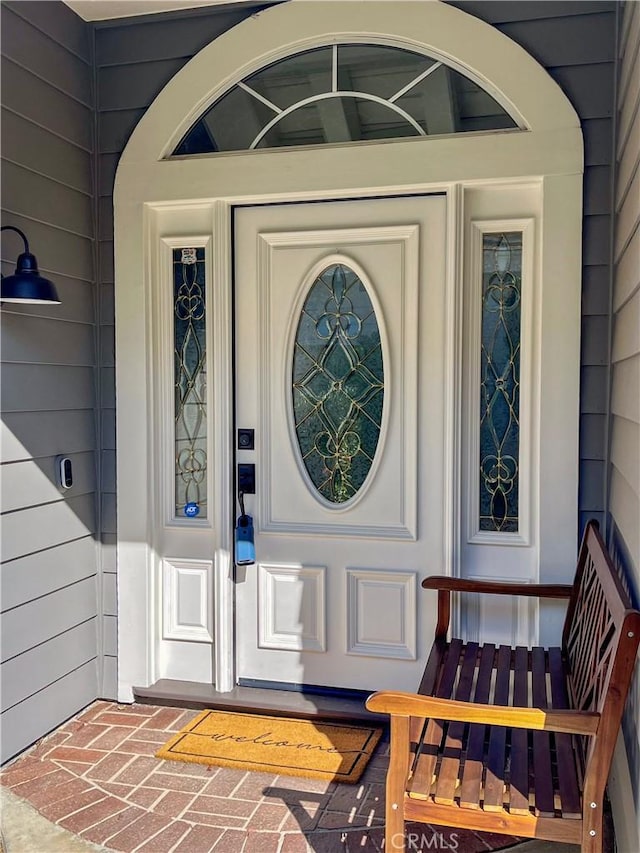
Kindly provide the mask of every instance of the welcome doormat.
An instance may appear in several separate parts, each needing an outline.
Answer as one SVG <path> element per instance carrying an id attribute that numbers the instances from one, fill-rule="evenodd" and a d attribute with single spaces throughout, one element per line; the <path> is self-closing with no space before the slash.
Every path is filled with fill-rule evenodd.
<path id="1" fill-rule="evenodd" d="M 353 783 L 359 779 L 382 734 L 382 728 L 242 713 L 205 710 L 166 743 L 156 754 L 158 758 L 238 768 L 279 774 Z"/>

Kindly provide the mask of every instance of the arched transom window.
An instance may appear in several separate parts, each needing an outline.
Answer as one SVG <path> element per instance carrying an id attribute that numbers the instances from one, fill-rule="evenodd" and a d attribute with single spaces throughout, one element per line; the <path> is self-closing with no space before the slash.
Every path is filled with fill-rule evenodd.
<path id="1" fill-rule="evenodd" d="M 395 47 L 373 44 L 344 43 L 323 46 L 297 53 L 268 65 L 246 77 L 215 101 L 190 129 L 172 155 L 195 155 L 215 152 L 364 141 L 476 131 L 512 129 L 518 125 L 496 99 L 469 78 L 441 61 L 427 55 Z"/>

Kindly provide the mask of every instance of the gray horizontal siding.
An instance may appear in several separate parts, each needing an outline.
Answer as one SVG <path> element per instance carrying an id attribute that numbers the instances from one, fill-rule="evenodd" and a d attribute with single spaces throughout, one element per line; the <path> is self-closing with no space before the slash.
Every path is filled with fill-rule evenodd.
<path id="1" fill-rule="evenodd" d="M 636 290 L 619 308 L 615 316 L 615 331 L 613 340 L 612 359 L 615 364 L 626 359 L 633 359 L 640 351 L 640 290 Z"/>
<path id="2" fill-rule="evenodd" d="M 98 100 L 98 109 L 102 112 L 144 109 L 151 103 L 158 91 L 158 84 L 162 89 L 184 64 L 182 57 L 174 59 L 164 59 L 129 65 L 110 66 L 102 68 L 99 77 Z"/>
<path id="3" fill-rule="evenodd" d="M 585 183 L 584 190 L 584 211 L 586 215 L 610 215 L 612 208 L 612 194 L 611 190 L 612 180 L 612 168 L 608 165 L 588 166 L 588 179 Z"/>
<path id="4" fill-rule="evenodd" d="M 624 250 L 616 261 L 616 286 L 614 292 L 614 310 L 618 310 L 631 296 L 635 291 L 640 283 L 640 230 L 636 229 Z"/>
<path id="5" fill-rule="evenodd" d="M 98 229 L 99 325 L 101 456 L 101 529 L 102 545 L 104 658 L 102 662 L 103 695 L 115 697 L 116 683 L 117 614 L 112 603 L 115 597 L 116 471 L 114 311 L 113 232 L 113 209 L 112 192 L 118 159 L 136 125 L 162 88 L 193 55 L 219 35 L 267 4 L 257 4 L 235 11 L 213 9 L 177 14 L 158 15 L 137 20 L 125 19 L 115 22 L 104 22 L 96 26 L 96 50 L 98 114 Z"/>
<path id="6" fill-rule="evenodd" d="M 610 457 L 612 465 L 620 472 L 628 482 L 631 488 L 636 494 L 640 491 L 638 487 L 640 483 L 640 423 L 617 416 L 612 436 L 611 453 Z"/>
<path id="7" fill-rule="evenodd" d="M 2 647 L 2 761 L 11 757 L 96 698 L 98 615 L 96 533 L 97 492 L 96 367 L 94 229 L 94 108 L 91 28 L 60 2 L 27 2 L 2 3 L 2 222 L 24 230 L 42 273 L 56 282 L 63 304 L 59 306 L 3 305 L 1 346 L 2 368 Z M 2 234 L 2 272 L 12 272 L 22 244 L 17 234 Z M 74 465 L 74 486 L 64 493 L 57 483 L 56 456 L 69 455 Z"/>
<path id="8" fill-rule="evenodd" d="M 2 462 L 17 462 L 45 457 L 56 456 L 63 453 L 81 453 L 95 450 L 95 417 L 91 409 L 78 411 L 70 410 L 40 412 L 35 419 L 30 412 L 4 413 L 0 446 L 2 454 Z"/>
<path id="9" fill-rule="evenodd" d="M 603 315 L 607 314 L 609 306 L 609 290 L 608 285 L 610 274 L 609 266 L 604 265 L 592 266 L 584 268 L 582 292 L 582 313 L 583 317 L 590 315 Z"/>
<path id="10" fill-rule="evenodd" d="M 144 107 L 103 113 L 99 113 L 98 122 L 99 154 L 114 154 L 119 155 L 123 150 L 133 130 L 146 111 Z"/>
<path id="11" fill-rule="evenodd" d="M 103 639 L 102 680 L 105 690 L 112 690 L 112 695 L 117 695 L 117 630 L 118 626 L 117 609 L 117 580 L 115 494 L 115 452 L 107 449 L 103 455 L 103 464 L 107 470 L 103 471 L 104 494 L 103 499 L 103 530 L 109 528 L 110 532 L 103 532 L 102 537 L 102 633 Z"/>
<path id="12" fill-rule="evenodd" d="M 590 65 L 580 65 L 548 68 L 549 73 L 563 89 L 572 102 L 581 119 L 594 119 L 613 116 L 612 100 L 614 88 L 614 78 L 615 64 L 609 60 L 602 60 Z M 612 12 L 609 16 L 609 28 L 610 38 L 613 31 L 615 17 Z M 608 38 L 604 37 L 601 43 L 606 44 Z"/>
<path id="13" fill-rule="evenodd" d="M 3 362 L 17 362 L 38 364 L 90 366 L 95 365 L 94 344 L 94 324 L 72 322 L 37 316 L 21 316 L 16 313 L 6 316 L 0 350 Z"/>
<path id="14" fill-rule="evenodd" d="M 113 239 L 100 241 L 98 247 L 98 265 L 100 281 L 107 287 L 108 291 L 107 299 L 110 299 L 113 307 L 114 293 L 114 250 Z M 104 317 L 109 318 L 113 321 L 114 313 L 105 313 Z M 103 301 L 101 285 L 100 292 L 101 305 Z M 101 209 L 104 209 L 103 203 L 101 200 Z"/>
<path id="15" fill-rule="evenodd" d="M 611 165 L 612 156 L 612 121 L 608 118 L 583 119 L 581 121 L 584 143 L 585 166 Z"/>
<path id="16" fill-rule="evenodd" d="M 102 197 L 99 201 L 98 218 L 99 224 L 98 239 L 102 241 L 109 241 L 113 240 L 114 226 L 113 205 L 111 197 Z"/>
<path id="17" fill-rule="evenodd" d="M 104 654 L 101 659 L 100 689 L 99 689 L 100 695 L 106 698 L 113 697 L 117 697 L 118 686 L 117 665 L 117 657 Z"/>
<path id="18" fill-rule="evenodd" d="M 115 437 L 116 433 L 115 412 L 115 408 L 108 408 L 104 407 L 101 414 L 103 442 L 102 446 L 104 454 L 110 451 L 115 452 L 116 446 Z"/>
<path id="19" fill-rule="evenodd" d="M 5 108 L 29 120 L 33 123 L 90 152 L 92 148 L 92 111 L 89 106 L 69 96 L 46 80 L 37 76 L 11 60 L 3 58 L 2 65 L 2 91 Z"/>
<path id="20" fill-rule="evenodd" d="M 116 487 L 116 458 L 114 450 L 103 450 L 101 458 L 102 460 L 102 480 L 103 492 L 111 493 L 115 493 Z"/>
<path id="21" fill-rule="evenodd" d="M 614 417 L 626 418 L 635 422 L 640 422 L 640 396 L 637 389 L 640 388 L 640 358 L 636 356 L 612 364 L 612 379 L 611 412 Z"/>
<path id="22" fill-rule="evenodd" d="M 588 460 L 600 460 L 602 452 L 602 448 L 606 439 L 606 424 L 601 416 L 584 413 L 581 419 L 580 432 L 580 442 L 583 454 L 583 459 Z"/>
<path id="23" fill-rule="evenodd" d="M 57 544 L 51 548 L 3 563 L 1 576 L 2 592 L 2 609 L 7 610 L 12 609 L 95 575 L 95 557 L 96 545 L 92 538 L 86 536 L 79 539 Z"/>
<path id="24" fill-rule="evenodd" d="M 79 708 L 85 707 L 95 699 L 97 690 L 96 662 L 92 660 L 43 687 L 40 691 L 3 713 L 2 718 L 2 737 L 0 761 L 4 762 L 10 759 L 77 712 Z"/>
<path id="25" fill-rule="evenodd" d="M 627 1 L 622 12 L 618 82 L 615 214 L 613 316 L 611 395 L 609 430 L 610 438 L 608 505 L 608 523 L 610 547 L 627 576 L 638 600 L 640 591 L 640 3 Z M 640 725 L 638 702 L 629 701 L 625 710 L 623 729 L 636 809 L 637 838 L 640 833 Z M 640 667 L 637 667 L 635 684 L 632 692 L 636 699 L 640 696 Z"/>
<path id="26" fill-rule="evenodd" d="M 576 0 L 516 0 L 516 2 L 505 2 L 505 0 L 483 0 L 472 2 L 455 2 L 456 6 L 494 25 L 560 18 L 572 17 L 578 14 L 589 14 L 611 11 L 611 2 L 592 0 L 580 2 Z"/>
<path id="27" fill-rule="evenodd" d="M 4 514 L 2 518 L 3 535 L 1 553 L 3 562 L 55 547 L 59 544 L 95 534 L 96 529 L 95 516 L 95 501 L 93 493 L 81 495 L 22 509 Z"/>
<path id="28" fill-rule="evenodd" d="M 10 7 L 5 10 L 2 20 L 3 55 L 32 74 L 49 82 L 67 95 L 91 108 L 93 104 L 91 75 L 87 73 L 88 59 L 82 59 L 48 34 L 34 27 L 31 21 L 18 15 Z"/>
<path id="29" fill-rule="evenodd" d="M 44 364 L 4 364 L 3 369 L 3 380 L 1 392 L 2 408 L 4 412 L 34 412 L 70 409 L 93 409 L 95 404 L 94 383 L 94 368 Z"/>
<path id="30" fill-rule="evenodd" d="M 100 198 L 110 198 L 114 185 L 116 172 L 120 154 L 122 152 L 115 152 L 110 154 L 106 153 L 98 153 L 98 178 L 99 182 L 98 187 L 98 191 Z"/>
<path id="31" fill-rule="evenodd" d="M 115 457 L 114 451 L 105 451 L 105 457 L 109 456 L 109 474 L 102 475 L 114 477 L 110 486 L 105 484 L 105 489 L 111 488 L 113 490 L 104 495 L 103 520 L 103 528 L 112 528 L 111 532 L 103 533 L 102 540 L 102 623 L 103 648 L 102 679 L 106 690 L 113 683 L 114 696 L 117 691 L 118 651 L 118 594 L 116 570 L 116 531 L 115 504 L 115 468 L 113 464 Z"/>
<path id="32" fill-rule="evenodd" d="M 626 544 L 632 570 L 640 588 L 640 544 L 638 531 L 640 515 L 640 472 L 638 468 L 638 437 L 640 430 L 640 122 L 639 114 L 640 82 L 632 78 L 640 76 L 640 5 L 626 4 L 621 39 L 621 46 L 618 113 L 619 130 L 617 152 L 616 208 L 616 232 L 614 244 L 615 278 L 613 297 L 614 315 L 613 320 L 611 410 L 611 482 L 609 509 L 613 522 Z"/>
<path id="33" fill-rule="evenodd" d="M 582 365 L 607 365 L 608 361 L 608 317 L 600 315 L 588 315 L 583 317 L 582 322 L 581 352 Z"/>
<path id="34" fill-rule="evenodd" d="M 92 201 L 91 196 L 14 163 L 5 161 L 2 172 L 4 198 L 7 200 L 7 209 L 22 217 L 35 217 L 42 222 L 55 222 L 57 227 L 92 240 L 93 236 L 92 211 Z M 38 207 L 34 210 L 34 200 Z"/>
<path id="35" fill-rule="evenodd" d="M 581 366 L 581 381 L 580 410 L 581 414 L 597 414 L 606 416 L 608 410 L 607 393 L 607 379 L 609 372 L 607 366 Z"/>
<path id="36" fill-rule="evenodd" d="M 637 48 L 638 44 L 638 32 L 640 28 L 637 17 L 638 11 L 627 12 L 629 24 L 624 27 L 621 43 L 621 54 L 619 80 L 619 95 L 618 136 L 621 147 L 625 145 L 634 116 L 637 112 L 640 99 L 640 53 Z M 628 4 L 633 10 L 633 4 Z"/>
<path id="37" fill-rule="evenodd" d="M 144 18 L 105 22 L 97 24 L 96 55 L 96 65 L 100 67 L 133 64 L 157 60 L 161 58 L 190 58 L 206 45 L 247 17 L 268 6 L 274 4 L 274 0 L 264 0 L 237 10 L 205 9 L 159 15 Z"/>
<path id="38" fill-rule="evenodd" d="M 617 184 L 619 188 L 619 199 L 622 203 L 631 192 L 633 185 L 633 177 L 637 169 L 637 151 L 640 147 L 640 109 L 638 109 L 630 127 L 629 133 L 621 150 L 617 174 Z"/>
<path id="39" fill-rule="evenodd" d="M 115 541 L 111 560 L 106 553 L 103 561 L 102 610 L 103 614 L 102 621 L 103 651 L 104 658 L 103 663 L 103 678 L 105 685 L 109 684 L 109 679 L 114 677 L 117 672 L 117 578 L 115 571 Z"/>
<path id="40" fill-rule="evenodd" d="M 116 577 L 114 573 L 104 573 L 102 580 L 103 590 L 103 612 L 106 617 L 113 617 L 117 616 L 117 600 Z M 115 651 L 111 651 L 111 654 L 115 654 Z"/>
<path id="41" fill-rule="evenodd" d="M 624 195 L 617 206 L 617 217 L 615 247 L 615 253 L 617 258 L 621 256 L 637 231 L 639 219 L 638 208 L 638 198 L 640 198 L 640 173 L 636 169 L 630 178 Z"/>
<path id="42" fill-rule="evenodd" d="M 44 34 L 58 44 L 64 46 L 66 50 L 83 60 L 88 64 L 92 64 L 91 31 L 84 21 L 68 7 L 61 4 L 53 11 L 51 0 L 3 0 L 3 5 L 17 16 L 21 17 L 34 29 Z"/>
<path id="43" fill-rule="evenodd" d="M 102 536 L 109 534 L 115 535 L 117 533 L 116 512 L 116 497 L 115 493 L 110 493 L 106 492 L 101 495 L 101 500 Z"/>
<path id="44" fill-rule="evenodd" d="M 115 534 L 105 533 L 102 538 L 102 546 L 101 551 L 103 563 L 103 571 L 106 573 L 116 573 L 117 569 L 117 543 Z"/>
<path id="45" fill-rule="evenodd" d="M 13 463 L 4 467 L 1 488 L 3 513 L 12 512 L 37 505 L 59 501 L 63 495 L 57 481 L 57 466 L 56 457 L 44 457 L 37 460 L 31 460 Z M 65 457 L 70 460 L 73 468 L 73 486 L 64 492 L 65 499 L 82 495 L 93 495 L 95 491 L 95 453 L 93 449 L 85 453 L 65 453 Z"/>
<path id="46" fill-rule="evenodd" d="M 233 11 L 217 9 L 192 11 L 182 15 L 171 14 L 99 24 L 96 30 L 96 61 L 98 77 L 99 155 L 120 155 L 136 124 L 162 88 L 194 54 L 218 36 L 267 4 L 263 3 Z M 100 191 L 110 196 L 112 187 L 111 182 Z"/>
<path id="47" fill-rule="evenodd" d="M 3 662 L 14 659 L 26 651 L 47 642 L 51 639 L 82 623 L 95 618 L 95 576 L 82 580 L 70 586 L 57 590 L 46 597 L 40 597 L 32 601 L 3 613 L 1 630 Z"/>
<path id="48" fill-rule="evenodd" d="M 96 621 L 92 618 L 85 622 L 66 630 L 41 644 L 0 665 L 0 687 L 2 691 L 4 708 L 8 710 L 41 691 L 43 683 L 49 684 L 58 680 L 79 667 L 96 659 Z"/>
<path id="49" fill-rule="evenodd" d="M 3 141 L 2 155 L 5 162 L 19 164 L 24 168 L 43 175 L 61 184 L 89 195 L 93 194 L 91 153 L 82 148 L 70 145 L 67 141 L 23 117 L 3 108 L 2 113 Z"/>
<path id="50" fill-rule="evenodd" d="M 103 652 L 106 656 L 117 659 L 117 616 L 113 615 L 105 615 L 103 618 Z"/>
<path id="51" fill-rule="evenodd" d="M 456 6 L 492 24 L 522 46 L 544 66 L 570 99 L 581 120 L 585 146 L 583 249 L 583 293 L 579 508 L 581 529 L 589 516 L 604 520 L 606 457 L 607 368 L 609 344 L 608 322 L 611 267 L 613 124 L 614 100 L 616 3 L 581 1 L 560 2 L 543 0 L 515 2 L 480 0 L 480 2 L 453 2 Z M 600 442 L 599 451 L 596 447 L 596 436 Z"/>
<path id="52" fill-rule="evenodd" d="M 611 24 L 610 18 L 611 8 L 602 3 L 604 10 L 581 16 L 580 25 L 580 38 L 575 38 L 575 15 L 557 16 L 551 19 L 546 19 L 506 22 L 499 29 L 527 49 L 545 67 L 591 65 L 594 61 L 594 45 L 600 43 L 598 60 L 613 63 L 615 59 L 615 45 L 613 40 L 602 39 L 602 33 L 607 31 Z"/>

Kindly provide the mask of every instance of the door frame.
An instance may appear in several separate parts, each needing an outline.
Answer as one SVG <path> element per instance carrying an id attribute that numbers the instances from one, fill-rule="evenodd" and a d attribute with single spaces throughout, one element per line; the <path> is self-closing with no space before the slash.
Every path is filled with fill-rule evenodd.
<path id="1" fill-rule="evenodd" d="M 216 441 L 212 449 L 218 499 L 211 518 L 216 541 L 213 571 L 215 687 L 229 691 L 234 683 L 232 528 L 233 389 L 229 367 L 232 363 L 232 208 L 239 205 L 439 192 L 447 194 L 447 324 L 446 428 L 445 551 L 437 571 L 459 574 L 461 477 L 462 305 L 466 194 L 478 189 L 537 184 L 541 198 L 539 244 L 546 248 L 540 260 L 541 306 L 535 332 L 541 340 L 547 332 L 559 340 L 551 352 L 541 351 L 538 381 L 549 397 L 539 401 L 537 442 L 547 453 L 540 455 L 538 481 L 562 476 L 560 512 L 540 505 L 532 534 L 537 551 L 537 580 L 557 579 L 574 562 L 577 527 L 577 423 L 579 392 L 580 270 L 582 214 L 582 137 L 576 113 L 554 81 L 529 54 L 495 29 L 446 4 L 432 2 L 306 3 L 293 0 L 248 19 L 204 48 L 167 85 L 138 124 L 119 162 L 114 193 L 115 257 L 118 531 L 119 701 L 131 701 L 134 686 L 148 686 L 158 678 L 157 643 L 161 618 L 159 563 L 153 528 L 158 497 L 153 461 L 158 438 L 155 424 L 153 308 L 167 219 L 183 209 L 203 222 L 198 234 L 212 237 L 213 369 Z M 370 40 L 438 55 L 480 83 L 504 105 L 524 130 L 467 134 L 370 144 L 242 152 L 198 158 L 165 160 L 191 124 L 222 91 L 254 69 L 288 54 L 354 31 Z M 558 331 L 559 317 L 574 317 L 574 325 Z M 429 157 L 420 157 L 420 144 L 429 146 Z M 560 357 L 566 370 L 555 369 Z"/>

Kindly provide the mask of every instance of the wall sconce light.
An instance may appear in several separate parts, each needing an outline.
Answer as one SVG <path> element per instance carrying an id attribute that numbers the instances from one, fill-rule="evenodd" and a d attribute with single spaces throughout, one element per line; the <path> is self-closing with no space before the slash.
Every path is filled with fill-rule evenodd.
<path id="1" fill-rule="evenodd" d="M 0 302 L 29 303 L 38 303 L 61 304 L 55 287 L 53 283 L 39 274 L 36 257 L 30 253 L 27 238 L 21 230 L 14 226 L 1 226 L 0 231 L 13 230 L 21 236 L 24 243 L 24 252 L 18 256 L 15 274 L 6 277 L 2 276 Z"/>

